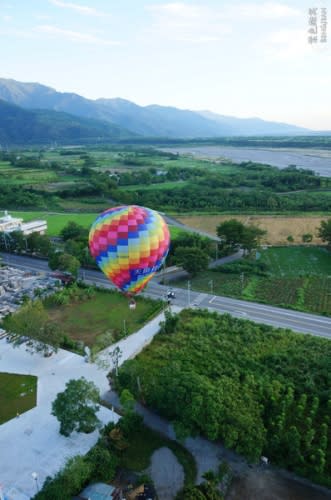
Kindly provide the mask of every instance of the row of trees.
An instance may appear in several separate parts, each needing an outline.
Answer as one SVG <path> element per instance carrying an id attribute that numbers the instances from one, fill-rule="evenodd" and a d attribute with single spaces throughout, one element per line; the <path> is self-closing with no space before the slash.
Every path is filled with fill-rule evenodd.
<path id="1" fill-rule="evenodd" d="M 214 187 L 203 189 L 200 184 L 180 185 L 176 189 L 166 188 L 156 191 L 139 189 L 127 191 L 122 189 L 112 192 L 112 198 L 127 204 L 136 204 L 150 207 L 158 210 L 185 211 L 242 211 L 291 212 L 313 212 L 330 211 L 330 197 L 328 193 L 308 192 L 284 194 L 279 194 L 266 190 L 259 190 L 254 187 L 248 190 L 236 189 L 226 189 Z"/>
<path id="2" fill-rule="evenodd" d="M 206 270 L 210 261 L 219 255 L 225 255 L 241 248 L 248 253 L 257 248 L 266 232 L 258 227 L 253 225 L 246 226 L 236 219 L 228 219 L 217 226 L 217 234 L 222 241 L 218 243 L 196 233 L 182 232 L 172 241 L 167 263 L 169 265 L 180 265 L 193 276 L 202 271 Z M 0 233 L 0 250 L 35 253 L 49 259 L 49 267 L 53 270 L 57 269 L 70 272 L 73 276 L 77 276 L 80 266 L 95 268 L 95 263 L 90 255 L 87 243 L 89 230 L 71 220 L 62 230 L 60 234 L 64 244 L 60 249 L 52 244 L 48 236 L 35 233 L 25 236 L 19 230 L 8 234 Z M 317 235 L 331 247 L 331 219 L 320 222 Z M 308 234 L 303 236 L 303 242 L 311 242 L 312 236 Z"/>

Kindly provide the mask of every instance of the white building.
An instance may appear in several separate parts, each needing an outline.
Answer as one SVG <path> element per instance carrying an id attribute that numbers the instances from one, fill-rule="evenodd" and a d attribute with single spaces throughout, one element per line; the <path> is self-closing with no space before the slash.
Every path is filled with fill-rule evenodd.
<path id="1" fill-rule="evenodd" d="M 24 235 L 28 235 L 34 232 L 38 232 L 40 234 L 44 234 L 47 230 L 47 220 L 36 220 L 28 222 L 23 222 L 23 218 L 17 218 L 10 216 L 6 210 L 3 217 L 0 217 L 0 232 L 9 233 L 15 231 L 22 231 Z"/>

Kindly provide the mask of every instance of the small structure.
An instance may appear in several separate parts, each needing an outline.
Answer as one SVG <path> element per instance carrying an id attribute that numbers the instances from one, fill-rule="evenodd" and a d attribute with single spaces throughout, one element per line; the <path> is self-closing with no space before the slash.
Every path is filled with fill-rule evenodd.
<path id="1" fill-rule="evenodd" d="M 117 499 L 121 500 L 123 498 L 120 491 L 118 489 L 111 485 L 103 483 L 96 483 L 87 486 L 75 499 L 84 500 L 113 500 Z"/>
<path id="2" fill-rule="evenodd" d="M 21 231 L 24 235 L 28 235 L 34 232 L 38 232 L 40 234 L 44 234 L 47 230 L 47 220 L 36 220 L 28 222 L 23 222 L 23 218 L 17 218 L 13 217 L 9 214 L 7 210 L 4 212 L 4 216 L 0 217 L 0 232 L 9 233 L 16 231 Z"/>
<path id="3" fill-rule="evenodd" d="M 144 484 L 137 487 L 125 495 L 126 500 L 155 500 L 156 498 L 155 492 L 153 487 L 152 486 L 147 484 Z"/>

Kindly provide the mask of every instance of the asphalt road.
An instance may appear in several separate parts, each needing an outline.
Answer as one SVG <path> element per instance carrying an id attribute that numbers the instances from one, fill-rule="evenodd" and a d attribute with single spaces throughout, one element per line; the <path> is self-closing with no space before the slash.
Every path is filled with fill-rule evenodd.
<path id="1" fill-rule="evenodd" d="M 288 328 L 296 332 L 309 333 L 313 335 L 331 339 L 331 318 L 286 309 L 250 302 L 204 293 L 200 293 L 190 290 L 188 281 L 188 289 L 172 288 L 175 292 L 176 298 L 171 302 L 175 305 L 181 307 L 197 307 L 204 308 L 221 313 L 228 313 L 236 317 L 270 325 L 277 327 Z M 46 261 L 26 257 L 11 255 L 2 253 L 3 261 L 11 265 L 29 270 L 42 271 L 46 272 L 50 270 Z M 80 270 L 80 278 L 97 285 L 113 288 L 112 284 L 98 271 Z M 156 299 L 164 299 L 168 287 L 159 284 L 158 281 L 161 276 L 153 278 L 143 295 Z"/>

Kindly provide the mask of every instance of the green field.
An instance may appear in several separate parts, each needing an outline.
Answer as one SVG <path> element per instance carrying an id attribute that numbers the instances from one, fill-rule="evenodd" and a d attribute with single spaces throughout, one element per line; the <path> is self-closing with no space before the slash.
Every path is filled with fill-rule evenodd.
<path id="1" fill-rule="evenodd" d="M 157 191 L 167 189 L 179 189 L 188 185 L 190 183 L 187 181 L 172 181 L 174 182 L 168 181 L 170 182 L 165 182 L 153 184 L 145 185 L 138 185 L 121 187 L 122 192 L 123 191 L 141 191 L 139 190 L 148 191 Z"/>
<path id="2" fill-rule="evenodd" d="M 55 306 L 49 306 L 47 310 L 51 320 L 57 323 L 60 327 L 63 334 L 73 340 L 83 341 L 85 345 L 92 346 L 99 343 L 100 348 L 106 347 L 102 343 L 107 341 L 106 337 L 109 332 L 114 341 L 141 328 L 145 322 L 149 320 L 162 309 L 162 303 L 139 297 L 136 299 L 137 305 L 134 311 L 130 310 L 128 300 L 125 296 L 117 292 L 111 292 L 98 290 L 93 298 L 79 302 L 72 302 L 67 305 Z"/>
<path id="3" fill-rule="evenodd" d="M 50 236 L 58 236 L 61 231 L 66 224 L 70 221 L 74 221 L 83 226 L 89 228 L 97 216 L 97 213 L 57 213 L 34 211 L 30 212 L 14 211 L 10 211 L 10 214 L 14 217 L 20 217 L 24 219 L 24 221 L 28 221 L 36 219 L 41 219 L 46 220 L 48 225 L 48 229 L 47 234 Z"/>
<path id="4" fill-rule="evenodd" d="M 273 248 L 269 248 L 261 253 L 261 261 L 266 263 L 270 269 L 269 272 L 274 275 L 280 277 L 296 277 L 302 275 L 315 275 L 324 276 L 331 275 L 331 254 L 326 248 L 306 247 L 275 247 Z"/>
<path id="5" fill-rule="evenodd" d="M 23 375 L 4 373 L 0 373 L 0 425 L 9 420 L 17 416 L 17 414 L 21 414 L 36 406 L 37 390 L 37 377 L 29 375 Z"/>
<path id="6" fill-rule="evenodd" d="M 18 211 L 10 211 L 10 214 L 14 217 L 23 218 L 26 222 L 37 219 L 42 219 L 47 221 L 48 229 L 47 234 L 52 237 L 59 236 L 61 230 L 65 227 L 68 222 L 73 221 L 88 229 L 96 218 L 98 214 L 102 212 L 102 209 L 94 213 L 58 213 L 35 211 L 28 212 Z M 180 233 L 184 231 L 183 229 L 173 226 L 169 226 L 171 238 L 176 238 Z"/>
<path id="7" fill-rule="evenodd" d="M 270 304 L 279 306 L 290 307 L 298 310 L 331 315 L 331 253 L 324 248 L 312 247 L 286 247 L 284 248 L 270 248 L 261 252 L 260 262 L 268 265 L 265 275 L 257 273 L 254 269 L 238 269 L 238 264 L 247 262 L 243 259 L 235 263 L 224 265 L 222 268 L 231 272 L 214 271 L 210 270 L 199 274 L 190 281 L 193 290 Z M 187 287 L 187 280 L 177 280 L 174 284 L 181 287 Z"/>

